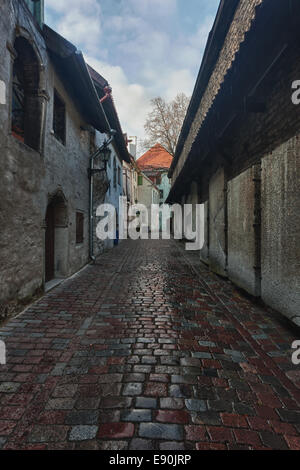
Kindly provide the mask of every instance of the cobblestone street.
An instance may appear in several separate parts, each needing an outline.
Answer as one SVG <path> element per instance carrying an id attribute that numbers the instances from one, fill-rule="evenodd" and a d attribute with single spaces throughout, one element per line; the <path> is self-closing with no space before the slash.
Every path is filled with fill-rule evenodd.
<path id="1" fill-rule="evenodd" d="M 101 256 L 95 265 L 91 265 L 47 294 L 23 313 L 0 329 L 0 339 L 5 341 L 8 354 L 7 366 L 0 366 L 0 449 L 154 449 L 158 450 L 249 449 L 300 449 L 300 366 L 293 366 L 291 360 L 291 344 L 298 337 L 277 316 L 246 298 L 227 282 L 209 272 L 199 261 L 199 253 L 185 251 L 182 243 L 171 241 L 126 241 L 113 250 Z"/>

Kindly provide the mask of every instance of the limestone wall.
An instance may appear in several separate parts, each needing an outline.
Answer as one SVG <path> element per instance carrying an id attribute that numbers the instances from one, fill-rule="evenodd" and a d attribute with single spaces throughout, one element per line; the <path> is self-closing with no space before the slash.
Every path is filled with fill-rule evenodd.
<path id="1" fill-rule="evenodd" d="M 262 300 L 300 325 L 300 183 L 300 143 L 298 135 L 283 144 L 270 154 L 262 158 Z"/>
<path id="2" fill-rule="evenodd" d="M 259 272 L 255 269 L 256 263 L 255 217 L 255 183 L 256 171 L 255 167 L 253 167 L 228 182 L 228 190 L 227 194 L 228 202 L 228 277 L 235 283 L 253 295 L 260 295 Z"/>

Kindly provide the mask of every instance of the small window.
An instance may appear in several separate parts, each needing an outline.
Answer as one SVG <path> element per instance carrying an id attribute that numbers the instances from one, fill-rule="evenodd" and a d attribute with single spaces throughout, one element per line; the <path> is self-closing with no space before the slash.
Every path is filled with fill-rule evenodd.
<path id="1" fill-rule="evenodd" d="M 138 175 L 138 184 L 139 186 L 143 185 L 143 176 L 142 175 Z"/>
<path id="2" fill-rule="evenodd" d="M 84 214 L 81 212 L 76 212 L 76 244 L 80 244 L 83 243 L 84 237 Z"/>
<path id="3" fill-rule="evenodd" d="M 57 90 L 54 90 L 54 94 L 53 115 L 53 127 L 54 135 L 61 143 L 65 145 L 66 135 L 66 115 L 65 104 L 61 99 L 56 91 Z"/>
<path id="4" fill-rule="evenodd" d="M 164 195 L 164 194 L 163 190 L 160 190 L 160 199 L 163 199 Z"/>
<path id="5" fill-rule="evenodd" d="M 118 184 L 121 185 L 121 171 L 119 166 L 118 169 Z"/>

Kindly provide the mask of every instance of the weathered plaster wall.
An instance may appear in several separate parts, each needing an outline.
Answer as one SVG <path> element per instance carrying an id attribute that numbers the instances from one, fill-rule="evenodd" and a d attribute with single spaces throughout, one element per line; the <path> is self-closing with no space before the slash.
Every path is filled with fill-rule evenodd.
<path id="1" fill-rule="evenodd" d="M 256 169 L 253 167 L 228 182 L 228 190 L 227 194 L 228 202 L 228 277 L 235 283 L 253 295 L 260 295 L 260 287 L 257 281 L 257 274 L 254 268 L 256 263 L 256 247 L 254 223 L 255 223 L 255 183 Z"/>
<path id="2" fill-rule="evenodd" d="M 220 168 L 211 179 L 209 185 L 209 215 L 210 213 L 209 222 L 209 243 L 210 265 L 211 269 L 221 275 L 226 276 L 226 249 L 225 226 L 225 214 L 226 210 L 225 191 L 225 180 L 224 169 Z"/>
<path id="3" fill-rule="evenodd" d="M 60 235 L 65 255 L 60 258 L 64 267 L 62 272 L 67 276 L 75 272 L 83 266 L 88 260 L 89 232 L 88 215 L 89 201 L 87 169 L 89 165 L 89 133 L 80 129 L 86 124 L 71 100 L 63 85 L 57 76 L 51 64 L 48 65 L 48 81 L 50 100 L 48 104 L 46 125 L 44 158 L 45 164 L 45 174 L 42 184 L 40 196 L 42 203 L 42 210 L 45 216 L 48 200 L 57 189 L 61 190 L 66 198 L 68 218 L 67 223 L 68 231 Z M 53 121 L 53 95 L 54 87 L 65 103 L 66 107 L 66 146 L 57 140 L 52 131 Z M 82 212 L 84 216 L 84 240 L 82 244 L 76 244 L 76 211 Z"/>
<path id="4" fill-rule="evenodd" d="M 300 326 L 300 245 L 299 241 L 300 215 L 300 143 L 298 135 L 281 145 L 271 154 L 265 156 L 262 160 L 262 297 L 265 302 L 281 312 Z"/>

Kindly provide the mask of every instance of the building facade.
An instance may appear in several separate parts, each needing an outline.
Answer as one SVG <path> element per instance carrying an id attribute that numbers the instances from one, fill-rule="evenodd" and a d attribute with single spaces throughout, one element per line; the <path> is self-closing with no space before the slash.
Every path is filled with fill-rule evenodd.
<path id="1" fill-rule="evenodd" d="M 131 158 L 128 152 L 126 140 L 122 130 L 117 111 L 112 96 L 112 91 L 107 81 L 96 71 L 92 67 L 88 65 L 88 69 L 89 73 L 92 78 L 98 97 L 102 105 L 110 127 L 115 130 L 114 139 L 109 145 L 110 155 L 106 167 L 106 173 L 108 180 L 108 186 L 105 198 L 104 203 L 110 204 L 115 207 L 117 218 L 117 232 L 119 232 L 118 221 L 118 217 L 120 209 L 119 204 L 120 197 L 123 197 L 125 191 L 123 177 L 123 165 L 131 166 Z M 94 233 L 94 243 L 101 252 L 101 248 L 105 249 L 109 249 L 119 242 L 118 234 L 115 240 L 107 239 L 101 242 Z M 96 148 L 103 144 L 104 140 L 109 138 L 108 134 L 104 139 L 102 134 L 96 130 Z M 96 197 L 94 207 L 95 225 L 99 219 L 96 213 L 99 200 Z"/>
<path id="2" fill-rule="evenodd" d="M 168 176 L 168 172 L 173 160 L 172 156 L 159 144 L 157 144 L 154 146 L 144 154 L 137 160 L 137 164 L 139 168 L 158 188 L 160 192 L 159 203 L 161 204 L 165 202 L 170 191 L 171 184 L 170 180 Z"/>
<path id="3" fill-rule="evenodd" d="M 280 0 L 236 0 L 229 2 L 221 1 L 218 13 L 208 41 L 190 105 L 183 126 L 169 175 L 173 179 L 168 201 L 180 203 L 191 202 L 205 204 L 205 244 L 199 256 L 217 273 L 228 278 L 251 295 L 262 298 L 265 303 L 300 325 L 300 248 L 299 240 L 300 226 L 300 144 L 300 118 L 299 107 L 292 98 L 296 81 L 300 80 L 299 28 L 300 10 L 299 2 L 291 1 L 288 6 Z"/>
<path id="4" fill-rule="evenodd" d="M 89 234 L 90 230 L 90 199 L 89 170 L 92 153 L 96 150 L 95 132 L 101 137 L 101 142 L 110 135 L 112 127 L 101 103 L 82 55 L 73 45 L 42 23 L 42 12 L 43 2 L 33 2 L 22 0 L 10 0 L 0 3 L 0 157 L 1 162 L 0 185 L 0 214 L 1 220 L 0 243 L 0 301 L 2 305 L 12 299 L 23 299 L 44 288 L 45 284 L 56 279 L 66 278 L 77 271 L 90 260 Z M 104 200 L 108 186 L 108 175 L 104 171 L 95 175 L 94 200 L 97 204 Z M 94 166 L 103 168 L 100 154 Z M 95 254 L 100 253 L 102 246 L 95 248 Z M 116 146 L 120 137 L 117 131 Z"/>

